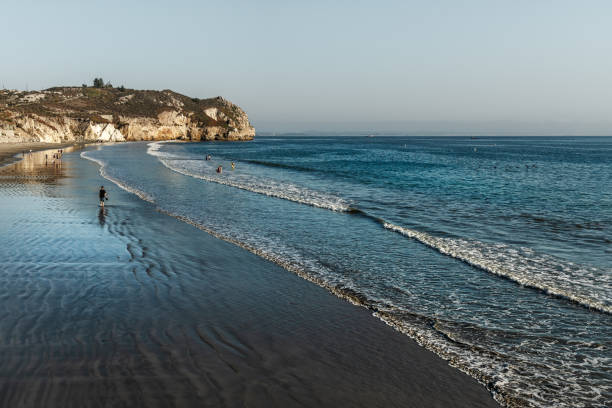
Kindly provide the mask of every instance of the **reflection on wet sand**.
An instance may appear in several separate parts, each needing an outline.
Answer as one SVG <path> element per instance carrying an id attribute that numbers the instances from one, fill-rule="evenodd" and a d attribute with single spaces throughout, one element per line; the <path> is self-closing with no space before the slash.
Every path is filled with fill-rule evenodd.
<path id="1" fill-rule="evenodd" d="M 156 212 L 155 207 L 100 179 L 98 166 L 67 151 L 60 166 L 45 164 L 45 152 L 38 152 L 0 171 L 0 368 L 0 407 L 91 407 L 313 406 L 452 406 L 491 407 L 496 405 L 483 387 L 370 315 L 369 311 L 351 305 L 272 264 L 175 219 Z M 97 191 L 102 184 L 109 189 L 114 207 L 100 209 Z"/>
<path id="2" fill-rule="evenodd" d="M 100 207 L 98 214 L 98 218 L 100 226 L 104 226 L 107 213 L 106 207 Z"/>
<path id="3" fill-rule="evenodd" d="M 62 177 L 67 177 L 69 173 L 69 169 L 65 168 L 63 156 L 72 152 L 82 150 L 82 147 L 76 146 L 73 146 L 60 149 L 54 149 L 31 152 L 27 151 L 17 155 L 18 162 L 0 168 L 0 177 L 7 179 L 13 178 L 17 178 L 22 182 L 30 183 L 50 182 Z"/>

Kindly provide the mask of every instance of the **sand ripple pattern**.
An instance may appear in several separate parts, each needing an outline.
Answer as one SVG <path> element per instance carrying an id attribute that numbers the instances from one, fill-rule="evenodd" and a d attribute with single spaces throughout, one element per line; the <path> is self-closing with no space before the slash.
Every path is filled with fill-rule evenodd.
<path id="1" fill-rule="evenodd" d="M 0 178 L 0 341 L 0 407 L 195 407 L 208 406 L 399 406 L 411 397 L 394 373 L 377 370 L 380 361 L 392 361 L 392 355 L 401 354 L 396 344 L 383 347 L 385 335 L 369 329 L 362 336 L 374 336 L 370 342 L 360 340 L 344 327 L 362 324 L 350 320 L 353 312 L 330 319 L 330 299 L 274 270 L 254 256 L 207 235 L 176 219 L 160 215 L 153 206 L 134 199 L 121 191 L 115 191 L 106 209 L 96 207 L 96 187 L 101 183 L 96 166 L 75 156 L 73 161 L 67 159 L 61 175 L 30 182 L 10 175 Z M 364 366 L 380 394 L 374 397 L 354 385 L 364 383 Z M 296 307 L 290 293 L 298 293 L 306 299 Z M 395 366 L 408 375 L 412 368 Z M 455 387 L 449 395 L 458 394 L 462 388 Z"/>
<path id="2" fill-rule="evenodd" d="M 290 240 L 278 241 L 273 234 L 262 237 L 230 228 L 221 221 L 211 221 L 211 217 L 199 208 L 162 206 L 166 193 L 174 198 L 173 189 L 155 195 L 164 212 L 227 241 L 240 246 L 326 288 L 338 296 L 370 309 L 385 322 L 415 339 L 421 344 L 448 360 L 451 364 L 485 383 L 499 401 L 508 406 L 546 406 L 554 400 L 554 406 L 588 406 L 587 401 L 605 401 L 606 386 L 593 387 L 590 381 L 567 381 L 567 375 L 576 376 L 610 364 L 610 358 L 597 359 L 608 346 L 600 341 L 590 344 L 580 341 L 576 344 L 567 341 L 563 334 L 528 337 L 511 329 L 503 330 L 483 322 L 449 321 L 422 310 L 418 311 L 410 304 L 419 302 L 402 281 L 386 281 L 378 269 L 369 280 L 358 281 L 368 270 L 345 270 L 332 262 L 320 262 L 316 255 L 302 253 L 291 245 Z M 610 312 L 610 271 L 571 263 L 524 248 L 493 244 L 458 238 L 444 238 L 393 224 L 355 208 L 347 207 L 332 217 L 356 217 L 368 225 L 359 224 L 362 231 L 396 237 L 400 247 L 413 251 L 413 246 L 429 252 L 422 244 L 444 255 L 448 261 L 436 261 L 430 268 L 431 274 L 422 278 L 435 284 L 436 268 L 456 259 L 476 268 L 463 266 L 483 282 L 498 281 L 497 275 L 537 291 L 516 287 L 515 290 L 527 293 L 526 297 L 536 305 L 549 300 L 548 294 L 572 302 L 552 302 L 563 304 L 558 309 L 575 307 L 585 313 L 594 313 L 599 320 L 605 319 Z M 571 359 L 575 350 L 586 351 L 581 360 L 566 368 L 565 361 Z M 184 162 L 193 169 L 193 161 L 165 157 L 179 165 Z M 497 310 L 496 304 L 487 311 L 503 315 L 507 310 Z M 156 143 L 149 146 L 149 154 L 160 146 Z M 561 350 L 563 356 L 554 355 L 556 347 Z M 400 295 L 394 298 L 390 290 L 396 290 Z M 419 244 L 413 244 L 401 237 L 407 237 Z M 154 196 L 155 186 L 148 186 Z M 206 179 L 189 174 L 190 178 Z M 455 278 L 461 280 L 464 275 L 458 274 Z M 602 313 L 592 312 L 584 308 L 593 309 Z M 556 395 L 562 388 L 563 396 Z M 483 290 L 493 289 L 479 286 Z"/>

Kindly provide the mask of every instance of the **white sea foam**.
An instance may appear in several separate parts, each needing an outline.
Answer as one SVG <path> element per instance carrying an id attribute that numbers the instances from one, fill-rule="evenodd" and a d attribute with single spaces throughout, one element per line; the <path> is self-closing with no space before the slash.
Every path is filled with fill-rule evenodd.
<path id="1" fill-rule="evenodd" d="M 305 257 L 282 242 L 276 242 L 274 237 L 245 236 L 242 232 L 226 228 L 207 221 L 196 221 L 197 218 L 161 209 L 165 213 L 197 227 L 219 238 L 237 245 L 281 266 L 355 304 L 370 308 L 382 320 L 416 340 L 421 345 L 436 353 L 456 367 L 484 383 L 499 402 L 508 406 L 588 406 L 575 402 L 574 395 L 580 401 L 586 392 L 602 393 L 590 384 L 567 379 L 567 372 L 549 364 L 546 359 L 539 361 L 536 369 L 532 370 L 533 361 L 526 361 L 527 357 L 504 348 L 488 349 L 486 343 L 472 344 L 461 335 L 462 326 L 453 327 L 452 322 L 441 322 L 432 317 L 413 315 L 400 306 L 394 307 L 391 299 L 386 299 L 352 282 L 349 277 L 336 273 L 310 257 Z M 377 220 L 385 228 L 416 240 L 442 253 L 489 272 L 605 312 L 610 312 L 610 274 L 606 271 L 573 264 L 548 256 L 535 254 L 531 249 L 482 243 L 474 240 L 442 238 Z M 192 177 L 201 178 L 199 171 L 214 173 L 214 168 L 201 160 L 185 160 L 180 156 L 160 152 L 161 145 L 156 142 L 149 145 L 148 153 L 159 158 L 166 167 Z M 545 381 L 562 391 L 564 397 L 541 393 L 538 381 Z M 138 194 L 135 190 L 106 175 L 103 161 L 81 155 L 100 164 L 102 175 L 128 191 Z M 167 161 L 173 166 L 196 174 L 188 174 L 171 167 L 163 161 Z M 221 180 L 214 179 L 210 181 L 239 188 Z M 279 197 L 310 205 L 314 204 L 289 198 Z M 611 360 L 606 358 L 600 364 L 605 367 Z M 597 365 L 600 363 L 586 360 L 585 364 Z M 568 362 L 574 356 L 566 354 Z M 261 194 L 273 196 L 266 191 Z M 479 330 L 475 327 L 465 330 Z M 525 381 L 527 371 L 529 381 Z M 516 400 L 517 394 L 522 400 Z"/>
<path id="2" fill-rule="evenodd" d="M 330 270 L 313 259 L 307 259 L 281 242 L 276 242 L 274 238 L 257 239 L 231 234 L 219 233 L 220 228 L 207 226 L 186 216 L 161 210 L 165 213 L 205 231 L 218 238 L 237 245 L 294 273 L 328 290 L 335 295 L 356 305 L 370 309 L 376 317 L 415 340 L 422 346 L 434 352 L 455 367 L 478 380 L 492 392 L 495 399 L 504 406 L 523 406 L 546 407 L 550 404 L 561 407 L 587 407 L 574 400 L 568 405 L 567 395 L 580 397 L 589 386 L 575 381 L 567 381 L 565 373 L 543 361 L 532 371 L 533 362 L 528 357 L 512 352 L 508 354 L 501 350 L 490 351 L 478 344 L 466 343 L 457 331 L 462 331 L 463 327 L 453 327 L 453 322 L 442 322 L 430 317 L 408 314 L 372 293 L 362 291 L 346 276 L 342 276 Z M 563 391 L 564 397 L 555 398 L 548 393 L 541 393 L 538 380 L 554 384 Z M 526 371 L 536 380 L 532 382 L 525 381 Z M 609 365 L 610 359 L 606 358 L 600 363 Z M 472 330 L 484 330 L 473 326 Z M 400 317 L 396 316 L 395 312 L 399 312 Z"/>
<path id="3" fill-rule="evenodd" d="M 552 407 L 569 408 L 601 406 L 593 401 L 603 401 L 602 397 L 607 391 L 604 387 L 598 388 L 586 382 L 568 376 L 568 371 L 559 369 L 559 367 L 544 360 L 539 360 L 536 365 L 530 356 L 513 352 L 505 353 L 499 350 L 490 350 L 478 344 L 469 344 L 453 340 L 453 332 L 439 329 L 437 322 L 416 315 L 412 318 L 404 316 L 399 318 L 385 311 L 377 311 L 373 314 L 392 327 L 414 339 L 418 344 L 437 354 L 455 367 L 476 379 L 488 388 L 496 399 L 502 406 L 515 407 Z M 569 350 L 558 358 L 575 361 L 575 355 Z M 605 358 L 600 362 L 603 366 L 610 364 L 611 358 Z M 544 384 L 548 385 L 546 392 L 540 387 Z M 585 396 L 590 394 L 593 399 L 589 401 Z"/>
<path id="4" fill-rule="evenodd" d="M 91 161 L 97 163 L 100 167 L 99 171 L 101 176 L 108 180 L 112 182 L 124 190 L 131 193 L 136 195 L 147 202 L 154 203 L 154 199 L 146 193 L 140 190 L 130 186 L 124 183 L 116 178 L 109 175 L 106 170 L 106 163 L 99 159 L 90 156 L 86 150 L 79 155 L 83 158 Z"/>
<path id="5" fill-rule="evenodd" d="M 612 314 L 612 271 L 606 271 L 594 267 L 575 264 L 545 254 L 536 254 L 529 248 L 514 248 L 504 244 L 488 244 L 474 240 L 442 238 L 382 221 L 384 228 L 394 231 L 428 246 L 443 254 L 463 261 L 473 266 L 514 281 L 522 285 L 538 289 L 555 296 L 562 297 L 587 307 Z M 162 146 L 159 141 L 148 145 L 147 153 L 157 157 L 167 167 L 181 174 L 262 194 L 313 206 L 342 212 L 352 210 L 347 202 L 338 197 L 286 183 L 246 176 L 236 179 L 233 175 L 223 176 L 216 175 L 213 168 L 203 160 L 186 160 L 179 156 L 159 151 Z"/>
<path id="6" fill-rule="evenodd" d="M 564 261 L 548 255 L 536 254 L 530 248 L 522 248 L 516 249 L 504 244 L 488 244 L 473 240 L 442 238 L 385 222 L 383 226 L 387 229 L 416 240 L 442 253 L 499 276 L 507 278 L 526 286 L 539 289 L 549 294 L 568 299 L 584 306 L 608 313 L 612 313 L 612 271 L 606 271 L 593 267 L 576 264 Z"/>
<path id="7" fill-rule="evenodd" d="M 163 165 L 176 172 L 184 175 L 264 195 L 339 212 L 348 211 L 350 207 L 346 201 L 339 197 L 326 193 L 289 183 L 261 177 L 257 177 L 242 173 L 232 174 L 228 172 L 220 174 L 216 173 L 215 168 L 204 160 L 191 160 L 160 151 L 160 142 L 155 142 L 148 145 L 147 153 L 158 158 Z"/>

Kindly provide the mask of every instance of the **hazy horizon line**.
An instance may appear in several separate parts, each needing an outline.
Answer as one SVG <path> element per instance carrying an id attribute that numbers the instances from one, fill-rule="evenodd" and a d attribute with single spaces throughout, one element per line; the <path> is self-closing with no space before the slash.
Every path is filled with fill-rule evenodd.
<path id="1" fill-rule="evenodd" d="M 313 135 L 339 135 L 412 136 L 612 136 L 612 122 L 576 122 L 491 120 L 487 121 L 461 120 L 438 120 L 367 122 L 320 122 L 316 124 L 304 122 L 286 122 L 276 123 L 269 121 L 263 121 L 251 120 L 258 134 L 284 134 L 299 133 Z"/>
<path id="2" fill-rule="evenodd" d="M 376 137 L 472 137 L 476 138 L 497 137 L 612 137 L 612 134 L 526 134 L 508 133 L 500 134 L 485 133 L 481 134 L 467 133 L 458 133 L 454 134 L 448 133 L 437 133 L 419 132 L 412 133 L 404 132 L 390 133 L 392 132 L 380 133 L 373 133 L 354 131 L 337 132 L 329 131 L 287 131 L 283 132 L 261 131 L 257 131 L 257 136 L 293 136 L 297 137 L 301 136 L 330 137 L 369 137 L 367 136 Z"/>

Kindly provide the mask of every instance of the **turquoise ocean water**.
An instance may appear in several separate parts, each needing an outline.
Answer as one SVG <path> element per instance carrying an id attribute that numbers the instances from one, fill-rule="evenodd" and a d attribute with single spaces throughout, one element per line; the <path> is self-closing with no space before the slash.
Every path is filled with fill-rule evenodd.
<path id="1" fill-rule="evenodd" d="M 155 205 L 162 211 L 271 260 L 353 302 L 371 309 L 374 314 L 485 384 L 499 401 L 507 405 L 577 407 L 610 406 L 612 391 L 612 138 L 562 138 L 318 137 L 257 137 L 255 141 L 238 143 L 135 143 L 90 148 L 81 155 L 100 164 L 103 176 Z M 220 164 L 223 168 L 221 175 L 215 171 Z"/>

